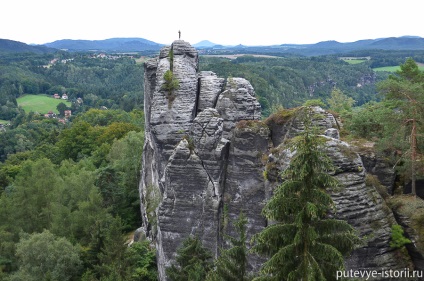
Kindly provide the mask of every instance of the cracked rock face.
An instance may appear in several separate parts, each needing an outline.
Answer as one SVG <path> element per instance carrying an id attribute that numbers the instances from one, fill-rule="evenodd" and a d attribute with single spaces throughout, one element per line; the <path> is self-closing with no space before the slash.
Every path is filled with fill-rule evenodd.
<path id="1" fill-rule="evenodd" d="M 198 72 L 198 52 L 186 42 L 180 40 L 174 42 L 172 46 L 163 48 L 158 58 L 148 61 L 145 65 L 145 103 L 146 125 L 143 159 L 142 179 L 139 186 L 143 224 L 146 235 L 156 243 L 158 253 L 157 257 L 160 279 L 166 280 L 165 270 L 174 259 L 178 247 L 189 235 L 198 235 L 216 257 L 222 244 L 224 231 L 223 222 L 223 196 L 225 192 L 232 195 L 230 202 L 239 200 L 238 195 L 251 201 L 255 193 L 250 192 L 250 185 L 237 183 L 241 174 L 234 173 L 233 167 L 227 176 L 228 160 L 236 161 L 237 153 L 231 153 L 239 149 L 232 143 L 242 143 L 242 139 L 235 137 L 236 141 L 232 142 L 232 131 L 238 121 L 245 120 L 257 120 L 261 118 L 260 105 L 256 99 L 254 90 L 248 81 L 242 78 L 222 79 L 212 72 Z M 165 83 L 164 75 L 170 69 L 180 85 L 173 93 L 175 98 L 171 101 L 163 87 Z M 242 177 L 247 184 L 250 178 L 255 179 L 250 183 L 256 185 L 261 183 L 261 171 L 257 163 L 251 165 L 249 156 L 244 167 L 249 171 L 255 172 L 254 176 L 247 173 Z M 261 142 L 267 144 L 268 130 L 259 137 L 266 140 Z M 259 212 L 254 215 L 264 224 Z M 255 219 L 249 226 L 257 228 Z M 238 202 L 243 207 L 248 202 Z M 261 187 L 255 186 L 260 195 Z M 229 185 L 231 178 L 235 185 Z"/>
<path id="2" fill-rule="evenodd" d="M 169 262 L 173 259 L 179 245 L 190 235 L 198 235 L 204 241 L 204 245 L 210 249 L 216 248 L 217 244 L 217 233 L 219 228 L 218 211 L 219 200 L 215 193 L 214 186 L 212 181 L 202 164 L 202 160 L 192 151 L 189 143 L 184 139 L 178 144 L 170 158 L 164 172 L 165 178 L 165 187 L 163 195 L 163 199 L 158 208 L 158 216 L 157 231 L 159 235 L 157 241 L 157 246 L 160 253 L 164 253 L 162 259 L 166 267 L 170 265 Z"/>
<path id="3" fill-rule="evenodd" d="M 268 223 L 261 213 L 263 207 L 272 194 L 273 190 L 279 183 L 279 174 L 290 161 L 290 154 L 271 151 L 284 151 L 284 142 L 303 130 L 303 123 L 293 110 L 291 117 L 283 116 L 262 123 L 259 103 L 255 97 L 255 92 L 251 84 L 243 78 L 220 78 L 211 71 L 198 72 L 198 52 L 186 42 L 179 40 L 161 50 L 159 57 L 145 63 L 145 139 L 142 163 L 141 179 L 139 187 L 143 228 L 147 237 L 156 243 L 157 259 L 160 280 L 167 280 L 165 270 L 175 259 L 177 249 L 189 235 L 198 235 L 204 244 L 216 257 L 219 253 L 219 248 L 225 246 L 224 234 L 235 235 L 232 224 L 243 210 L 247 218 L 248 239 L 265 228 Z M 348 221 L 367 239 L 365 244 L 355 251 L 347 261 L 348 267 L 353 269 L 395 267 L 398 262 L 388 246 L 392 216 L 375 190 L 365 185 L 365 172 L 361 159 L 344 143 L 340 141 L 336 121 L 332 115 L 318 107 L 310 109 L 320 116 L 312 120 L 328 138 L 327 151 L 337 167 L 336 175 L 345 186 L 343 190 L 332 195 L 337 206 L 337 216 Z M 169 93 L 162 87 L 166 82 L 163 76 L 170 69 L 180 85 L 173 93 L 174 99 L 169 99 Z M 264 260 L 252 255 L 249 259 L 251 270 L 258 270 Z M 263 177 L 265 169 L 267 173 L 267 180 Z"/>
<path id="4" fill-rule="evenodd" d="M 336 216 L 340 219 L 347 220 L 358 232 L 359 236 L 363 238 L 363 244 L 358 249 L 354 250 L 351 256 L 347 259 L 346 264 L 347 268 L 358 269 L 378 270 L 385 269 L 402 269 L 408 267 L 410 260 L 398 260 L 399 253 L 393 250 L 389 245 L 391 237 L 391 226 L 396 223 L 394 215 L 378 192 L 371 186 L 367 186 L 365 182 L 366 171 L 359 155 L 351 151 L 348 144 L 338 140 L 332 139 L 327 140 L 327 154 L 332 159 L 337 171 L 335 176 L 342 185 L 342 189 L 338 192 L 333 192 L 332 197 L 336 205 L 337 212 Z"/>
<path id="5" fill-rule="evenodd" d="M 219 94 L 224 91 L 225 80 L 224 78 L 220 78 L 214 73 L 210 71 L 203 71 L 199 73 L 199 86 L 200 90 L 198 102 L 198 106 L 197 111 L 200 112 L 208 108 L 215 108 Z"/>
<path id="6" fill-rule="evenodd" d="M 229 78 L 224 91 L 219 95 L 216 106 L 218 112 L 224 120 L 224 137 L 230 139 L 236 123 L 241 120 L 259 120 L 261 117 L 260 105 L 254 95 L 254 89 L 248 81 L 242 78 Z"/>

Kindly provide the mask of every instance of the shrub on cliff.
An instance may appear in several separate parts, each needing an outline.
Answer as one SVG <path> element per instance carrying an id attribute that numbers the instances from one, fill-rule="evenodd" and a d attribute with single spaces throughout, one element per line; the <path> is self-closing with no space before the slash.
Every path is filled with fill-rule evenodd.
<path id="1" fill-rule="evenodd" d="M 392 229 L 391 238 L 390 247 L 395 248 L 400 248 L 407 244 L 411 243 L 411 241 L 407 238 L 404 236 L 404 232 L 401 226 L 397 224 L 393 224 L 395 225 L 392 225 Z"/>
<path id="2" fill-rule="evenodd" d="M 163 77 L 165 81 L 163 85 L 162 86 L 162 90 L 166 91 L 166 98 L 168 99 L 168 103 L 170 107 L 175 99 L 175 95 L 174 91 L 178 89 L 179 87 L 179 80 L 175 78 L 172 71 L 170 70 L 169 70 L 165 72 L 164 77 Z"/>

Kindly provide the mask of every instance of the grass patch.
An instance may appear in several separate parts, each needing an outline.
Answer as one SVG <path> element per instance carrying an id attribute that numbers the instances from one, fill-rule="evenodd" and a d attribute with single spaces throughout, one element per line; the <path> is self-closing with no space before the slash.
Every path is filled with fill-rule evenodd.
<path id="1" fill-rule="evenodd" d="M 68 107 L 72 104 L 68 101 L 60 99 L 56 99 L 52 97 L 44 95 L 25 95 L 17 99 L 18 106 L 22 107 L 25 112 L 37 112 L 41 114 L 45 114 L 52 110 L 55 113 L 59 113 L 57 109 L 57 105 L 61 103 L 65 103 Z"/>
<path id="2" fill-rule="evenodd" d="M 399 70 L 400 70 L 400 66 L 385 66 L 387 67 L 383 67 L 373 68 L 374 71 L 389 72 L 395 72 Z"/>
<path id="3" fill-rule="evenodd" d="M 6 125 L 7 124 L 11 122 L 7 120 L 1 120 L 0 118 L 0 124 Z"/>
<path id="4" fill-rule="evenodd" d="M 287 109 L 281 108 L 276 111 L 278 112 L 276 112 L 272 114 L 264 121 L 266 125 L 270 125 L 273 123 L 278 125 L 282 125 L 285 124 L 291 120 L 295 115 L 295 113 L 299 111 L 302 107 Z"/>
<path id="5" fill-rule="evenodd" d="M 400 66 L 385 66 L 387 67 L 383 67 L 373 68 L 374 71 L 380 71 L 389 72 L 393 72 L 400 71 L 401 70 Z M 420 71 L 424 71 L 424 65 L 420 64 L 419 63 L 418 67 Z"/>
<path id="6" fill-rule="evenodd" d="M 235 126 L 239 129 L 245 129 L 249 128 L 250 129 L 254 132 L 258 132 L 262 129 L 268 129 L 268 126 L 263 122 L 259 120 L 242 120 L 235 124 Z"/>
<path id="7" fill-rule="evenodd" d="M 363 59 L 344 59 L 342 60 L 350 64 L 357 64 L 362 63 L 367 61 L 369 60 Z"/>

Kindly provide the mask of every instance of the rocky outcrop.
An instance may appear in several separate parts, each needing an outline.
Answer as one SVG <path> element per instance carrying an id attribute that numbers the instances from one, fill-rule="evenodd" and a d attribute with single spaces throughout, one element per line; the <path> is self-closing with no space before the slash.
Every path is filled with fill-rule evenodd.
<path id="1" fill-rule="evenodd" d="M 368 173 L 376 176 L 380 182 L 386 189 L 387 194 L 392 195 L 394 194 L 394 188 L 396 175 L 395 170 L 393 166 L 384 156 L 376 154 L 374 151 L 368 148 L 369 149 L 357 149 L 358 153 L 361 157 L 364 164 L 364 167 Z"/>
<path id="2" fill-rule="evenodd" d="M 248 220 L 248 238 L 262 230 L 268 223 L 260 213 L 280 179 L 278 175 L 287 165 L 290 160 L 290 154 L 285 153 L 285 142 L 303 130 L 304 125 L 298 108 L 275 114 L 264 122 L 261 119 L 260 105 L 255 97 L 255 92 L 251 84 L 243 78 L 221 78 L 209 71 L 199 72 L 197 52 L 186 42 L 179 40 L 161 50 L 159 57 L 145 63 L 145 140 L 142 163 L 142 178 L 139 186 L 143 227 L 146 236 L 156 243 L 160 280 L 167 280 L 165 270 L 174 260 L 178 246 L 190 235 L 197 235 L 216 257 L 219 253 L 219 248 L 224 246 L 224 234 L 235 234 L 231 224 L 243 210 Z M 328 139 L 326 148 L 338 171 L 334 174 L 343 184 L 344 188 L 332 194 L 337 206 L 337 216 L 350 222 L 364 239 L 364 245 L 357 249 L 347 261 L 348 267 L 354 269 L 391 267 L 391 269 L 401 266 L 388 245 L 393 216 L 375 190 L 365 184 L 365 169 L 360 157 L 345 143 L 338 139 L 337 123 L 332 115 L 318 107 L 314 107 L 312 121 Z M 163 86 L 166 82 L 163 75 L 170 70 L 179 83 L 170 96 Z M 262 260 L 253 255 L 248 259 L 253 270 L 258 270 Z"/>
<path id="3" fill-rule="evenodd" d="M 312 115 L 318 116 L 311 121 L 313 125 L 320 128 L 321 132 L 327 139 L 325 149 L 328 156 L 332 159 L 335 170 L 333 176 L 337 178 L 341 185 L 340 190 L 330 191 L 336 207 L 336 217 L 345 220 L 355 228 L 362 239 L 362 243 L 346 260 L 346 269 L 365 269 L 369 270 L 394 269 L 402 269 L 411 266 L 411 260 L 408 256 L 399 260 L 399 251 L 392 250 L 389 244 L 391 237 L 391 227 L 396 221 L 392 212 L 375 188 L 366 184 L 366 170 L 361 158 L 350 145 L 338 139 L 338 134 L 334 133 L 334 117 L 324 114 L 321 108 L 311 108 Z M 281 143 L 269 157 L 266 174 L 268 175 L 268 185 L 274 186 L 279 184 L 279 178 L 275 176 L 279 174 L 287 167 L 291 155 L 285 150 L 284 143 L 279 140 L 272 140 L 276 143 Z M 290 126 L 284 134 L 275 134 L 280 136 L 294 135 L 302 128 L 301 123 L 295 121 L 295 125 Z M 293 120 L 301 115 L 296 113 L 287 123 L 293 124 Z"/>
<path id="4" fill-rule="evenodd" d="M 405 245 L 405 246 L 414 264 L 414 269 L 422 271 L 424 270 L 424 228 L 423 224 L 424 212 L 424 200 L 421 199 L 410 194 L 394 195 L 387 200 L 393 211 L 398 224 L 403 228 L 405 237 L 409 239 L 412 242 Z"/>
<path id="5" fill-rule="evenodd" d="M 335 176 L 342 185 L 341 191 L 331 193 L 337 209 L 337 217 L 347 221 L 357 229 L 358 233 L 363 240 L 361 247 L 355 250 L 347 260 L 346 264 L 347 268 L 372 270 L 391 269 L 402 269 L 410 266 L 410 258 L 400 260 L 398 251 L 394 251 L 389 244 L 391 237 L 391 227 L 396 221 L 391 211 L 381 196 L 373 186 L 368 186 L 365 182 L 366 170 L 359 155 L 349 150 L 349 144 L 340 141 L 332 139 L 327 142 L 327 148 L 328 154 L 335 164 L 336 170 Z"/>

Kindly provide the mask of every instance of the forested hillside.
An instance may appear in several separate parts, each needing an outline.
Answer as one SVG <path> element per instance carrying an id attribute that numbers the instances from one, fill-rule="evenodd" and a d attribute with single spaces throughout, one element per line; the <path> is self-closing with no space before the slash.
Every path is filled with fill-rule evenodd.
<path id="1" fill-rule="evenodd" d="M 98 51 L 117 52 L 121 53 L 126 52 L 135 52 L 148 51 L 152 52 L 160 50 L 163 45 L 141 38 L 112 38 L 104 40 L 60 40 L 49 43 L 43 45 L 51 48 L 62 49 L 66 49 L 70 51 Z"/>
<path id="2" fill-rule="evenodd" d="M 258 96 L 265 116 L 271 112 L 271 105 L 282 105 L 287 108 L 298 106 L 310 99 L 320 99 L 324 101 L 328 98 L 333 88 L 338 87 L 347 95 L 353 98 L 358 105 L 374 100 L 378 100 L 374 84 L 383 77 L 375 73 L 366 62 L 359 64 L 351 64 L 334 57 L 290 58 L 259 58 L 251 56 L 243 56 L 233 60 L 222 58 L 201 57 L 200 64 L 202 69 L 212 71 L 223 77 L 243 77 L 251 82 Z"/>
<path id="3" fill-rule="evenodd" d="M 130 113 L 120 110 L 99 110 L 91 109 L 75 118 L 69 126 L 65 127 L 56 120 L 42 117 L 27 116 L 24 122 L 16 127 L 0 133 L 2 143 L 1 147 L 7 149 L 7 160 L 0 165 L 0 280 L 156 280 L 154 252 L 148 242 L 138 243 L 129 249 L 125 244 L 130 238 L 132 232 L 141 225 L 137 184 L 139 180 L 140 161 L 144 138 L 142 112 L 134 110 Z M 45 260 L 43 266 L 36 263 L 41 259 Z"/>
<path id="4" fill-rule="evenodd" d="M 129 111 L 134 108 L 141 108 L 143 97 L 143 73 L 143 67 L 141 63 L 136 63 L 135 58 L 131 56 L 115 55 L 105 55 L 56 53 L 48 55 L 22 54 L 11 54 L 0 56 L 0 119 L 10 120 L 19 114 L 16 98 L 26 94 L 39 94 L 52 95 L 56 93 L 60 95 L 67 94 L 69 99 L 73 104 L 72 109 L 74 113 L 85 111 L 92 106 L 98 108 L 102 106 L 115 109 L 119 108 Z M 76 104 L 76 98 L 81 98 L 84 103 Z"/>
<path id="5" fill-rule="evenodd" d="M 138 56 L 59 52 L 54 54 L 41 55 L 31 54 L 7 54 L 0 56 L 0 119 L 10 120 L 19 114 L 16 99 L 25 94 L 44 94 L 49 95 L 66 93 L 74 105 L 72 109 L 75 113 L 93 107 L 121 108 L 127 111 L 142 107 L 143 95 L 143 66 Z M 387 73 L 375 72 L 371 68 L 383 66 L 398 66 L 409 56 L 413 57 L 417 62 L 424 61 L 424 52 L 410 51 L 366 51 L 350 54 L 353 57 L 370 57 L 371 59 L 359 64 L 350 64 L 339 58 L 343 56 L 299 57 L 261 58 L 246 55 L 233 60 L 222 58 L 200 56 L 200 70 L 211 70 L 221 76 L 243 77 L 251 81 L 259 98 L 265 117 L 271 112 L 271 105 L 296 106 L 309 99 L 321 99 L 325 102 L 333 87 L 337 87 L 356 101 L 356 106 L 380 98 L 376 95 L 375 84 L 387 77 Z M 75 104 L 76 98 L 82 98 L 83 102 L 80 107 Z"/>
<path id="6" fill-rule="evenodd" d="M 2 39 L 0 39 L 0 54 L 7 53 L 27 53 L 25 54 L 34 53 L 43 54 L 50 53 L 54 53 L 58 51 L 56 49 L 45 46 L 39 46 L 41 45 L 34 46 L 30 45 L 20 42 L 12 40 Z"/>

